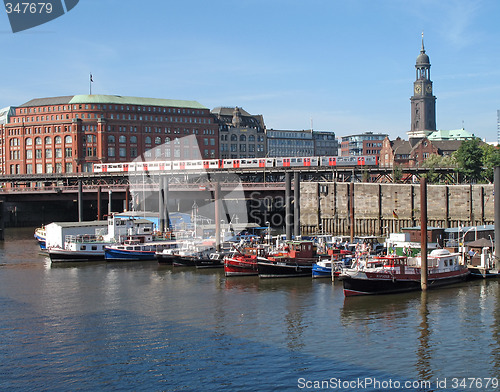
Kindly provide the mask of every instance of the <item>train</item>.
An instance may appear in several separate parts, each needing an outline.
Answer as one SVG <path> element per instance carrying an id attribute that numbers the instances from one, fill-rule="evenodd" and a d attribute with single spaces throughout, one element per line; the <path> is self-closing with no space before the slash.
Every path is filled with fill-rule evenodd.
<path id="1" fill-rule="evenodd" d="M 186 171 L 214 170 L 221 169 L 283 168 L 290 167 L 349 167 L 372 166 L 378 166 L 378 156 L 332 156 L 310 157 L 245 158 L 235 159 L 207 159 L 201 160 L 167 161 L 131 162 L 109 163 L 98 163 L 93 165 L 93 169 L 94 173 L 115 173 L 138 172 L 158 172 L 175 170 Z"/>

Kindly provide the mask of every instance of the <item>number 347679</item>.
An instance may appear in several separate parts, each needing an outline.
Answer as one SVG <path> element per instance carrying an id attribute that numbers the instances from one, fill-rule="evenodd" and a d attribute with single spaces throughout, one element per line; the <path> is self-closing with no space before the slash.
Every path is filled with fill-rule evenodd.
<path id="1" fill-rule="evenodd" d="M 25 2 L 19 3 L 5 3 L 6 10 L 7 14 L 15 13 L 20 14 L 31 14 L 52 13 L 52 3 L 36 2 Z"/>

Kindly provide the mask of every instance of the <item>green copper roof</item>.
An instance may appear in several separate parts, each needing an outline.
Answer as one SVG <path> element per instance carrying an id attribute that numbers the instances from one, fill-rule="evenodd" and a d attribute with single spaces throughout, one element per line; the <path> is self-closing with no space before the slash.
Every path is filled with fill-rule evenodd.
<path id="1" fill-rule="evenodd" d="M 196 101 L 194 101 L 163 99 L 151 98 L 133 97 L 113 95 L 76 95 L 68 102 L 71 104 L 105 104 L 126 105 L 149 106 L 174 107 L 179 108 L 208 109 Z"/>
<path id="2" fill-rule="evenodd" d="M 439 130 L 435 131 L 428 136 L 428 140 L 463 140 L 470 139 L 474 138 L 474 135 L 462 128 L 457 130 Z"/>

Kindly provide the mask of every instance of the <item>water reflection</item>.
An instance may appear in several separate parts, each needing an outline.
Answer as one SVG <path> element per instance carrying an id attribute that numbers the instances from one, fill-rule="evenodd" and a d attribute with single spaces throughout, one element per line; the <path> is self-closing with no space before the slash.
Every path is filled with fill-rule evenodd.
<path id="1" fill-rule="evenodd" d="M 421 291 L 421 301 L 419 310 L 420 322 L 418 330 L 419 331 L 416 368 L 418 372 L 420 380 L 431 381 L 434 375 L 431 364 L 432 352 L 430 341 L 431 334 L 429 326 L 428 294 L 427 291 Z"/>

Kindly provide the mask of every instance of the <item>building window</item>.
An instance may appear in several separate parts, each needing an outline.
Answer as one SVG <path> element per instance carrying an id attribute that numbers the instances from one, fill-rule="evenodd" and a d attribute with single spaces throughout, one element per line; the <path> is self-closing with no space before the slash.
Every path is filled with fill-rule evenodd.
<path id="1" fill-rule="evenodd" d="M 26 167 L 26 173 L 29 174 L 33 174 L 33 165 L 31 164 L 27 164 Z"/>
<path id="2" fill-rule="evenodd" d="M 56 148 L 55 151 L 55 157 L 58 158 L 62 158 L 62 149 L 58 148 Z"/>
<path id="3" fill-rule="evenodd" d="M 130 139 L 130 143 L 135 144 L 137 143 L 137 136 L 131 136 Z"/>
<path id="4" fill-rule="evenodd" d="M 65 148 L 65 158 L 69 158 L 72 157 L 72 148 Z M 67 169 L 66 172 L 68 172 Z"/>
<path id="5" fill-rule="evenodd" d="M 113 147 L 108 147 L 108 157 L 115 157 L 115 148 Z"/>
<path id="6" fill-rule="evenodd" d="M 65 140 L 64 138 L 66 144 L 71 144 L 72 142 L 72 137 L 69 135 L 65 136 Z"/>
<path id="7" fill-rule="evenodd" d="M 42 157 L 42 150 L 40 149 L 36 149 L 35 152 L 35 156 L 37 159 L 41 159 Z M 39 172 L 37 171 L 37 173 L 41 173 Z"/>
<path id="8" fill-rule="evenodd" d="M 42 139 L 40 137 L 36 137 L 38 138 L 35 138 L 35 144 L 37 145 L 41 145 L 42 143 Z"/>
<path id="9" fill-rule="evenodd" d="M 51 138 L 47 136 L 46 138 L 45 136 L 45 144 L 48 145 L 52 144 L 52 140 Z"/>
<path id="10" fill-rule="evenodd" d="M 115 136 L 113 135 L 108 135 L 108 143 L 115 143 Z"/>
<path id="11" fill-rule="evenodd" d="M 33 143 L 32 139 L 30 138 L 28 138 L 25 140 L 26 146 L 31 146 Z"/>
<path id="12" fill-rule="evenodd" d="M 56 136 L 55 139 L 55 144 L 61 144 L 62 142 L 62 140 L 61 136 Z"/>
<path id="13" fill-rule="evenodd" d="M 45 158 L 52 158 L 52 150 L 50 149 L 45 149 Z"/>
<path id="14" fill-rule="evenodd" d="M 26 150 L 26 159 L 32 159 L 33 156 L 32 151 L 33 150 Z"/>
<path id="15" fill-rule="evenodd" d="M 120 147 L 119 150 L 119 156 L 121 157 L 125 157 L 127 156 L 126 152 L 126 148 L 124 147 Z"/>

